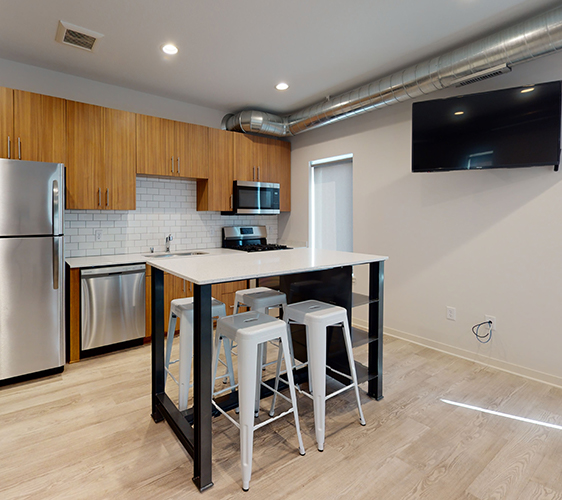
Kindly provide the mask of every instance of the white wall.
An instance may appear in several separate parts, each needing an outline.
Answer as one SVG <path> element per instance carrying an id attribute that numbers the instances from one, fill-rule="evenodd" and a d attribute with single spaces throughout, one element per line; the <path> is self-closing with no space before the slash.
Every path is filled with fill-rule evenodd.
<path id="1" fill-rule="evenodd" d="M 385 290 L 385 330 L 390 333 L 524 375 L 562 386 L 562 173 L 546 167 L 525 169 L 415 174 L 410 173 L 412 102 L 407 102 L 300 135 L 292 139 L 292 213 L 280 216 L 279 239 L 284 240 L 307 240 L 308 185 L 310 161 L 353 152 L 354 202 L 354 251 L 387 255 Z M 452 89 L 431 94 L 427 99 L 562 79 L 562 56 L 555 55 L 515 68 L 512 73 L 461 89 Z M 485 320 L 485 315 L 496 316 L 498 328 L 489 344 L 479 344 L 471 332 L 471 326 Z M 354 313 L 354 322 L 364 325 L 367 318 L 365 309 Z M 446 306 L 456 307 L 457 318 L 455 322 L 446 319 Z M 359 288 L 366 292 L 365 273 L 359 271 Z"/>
<path id="2" fill-rule="evenodd" d="M 215 110 L 153 95 L 134 91 L 120 87 L 78 77 L 16 62 L 0 59 L 0 86 L 33 92 L 112 108 L 192 123 L 220 129 L 221 120 L 224 114 L 233 110 Z"/>

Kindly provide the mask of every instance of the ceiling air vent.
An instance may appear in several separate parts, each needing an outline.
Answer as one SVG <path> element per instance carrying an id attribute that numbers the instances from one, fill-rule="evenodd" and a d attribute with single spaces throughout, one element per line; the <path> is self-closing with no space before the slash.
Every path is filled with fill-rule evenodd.
<path id="1" fill-rule="evenodd" d="M 467 76 L 456 80 L 452 82 L 453 86 L 460 87 L 464 86 L 481 81 L 510 72 L 511 68 L 505 64 L 501 64 L 501 65 L 490 68 Z"/>
<path id="2" fill-rule="evenodd" d="M 55 40 L 61 43 L 83 49 L 89 51 L 94 51 L 100 40 L 104 35 L 60 20 L 59 23 Z"/>

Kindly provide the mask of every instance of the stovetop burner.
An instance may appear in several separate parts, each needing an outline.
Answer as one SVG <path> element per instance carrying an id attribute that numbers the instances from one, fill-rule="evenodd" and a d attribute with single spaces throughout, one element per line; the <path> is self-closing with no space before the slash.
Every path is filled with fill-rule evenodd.
<path id="1" fill-rule="evenodd" d="M 248 244 L 246 245 L 242 245 L 234 248 L 236 249 L 248 252 L 268 251 L 273 250 L 277 250 L 290 249 L 287 245 L 271 244 Z"/>

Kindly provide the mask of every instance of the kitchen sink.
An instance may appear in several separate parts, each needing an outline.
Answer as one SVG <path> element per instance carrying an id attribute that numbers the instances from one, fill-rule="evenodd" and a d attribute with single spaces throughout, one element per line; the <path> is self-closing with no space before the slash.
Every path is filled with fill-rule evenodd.
<path id="1" fill-rule="evenodd" d="M 150 258 L 166 258 L 173 257 L 188 256 L 203 255 L 207 255 L 208 253 L 209 252 L 193 251 L 185 251 L 183 252 L 173 252 L 169 253 L 151 254 L 146 254 L 143 256 Z"/>

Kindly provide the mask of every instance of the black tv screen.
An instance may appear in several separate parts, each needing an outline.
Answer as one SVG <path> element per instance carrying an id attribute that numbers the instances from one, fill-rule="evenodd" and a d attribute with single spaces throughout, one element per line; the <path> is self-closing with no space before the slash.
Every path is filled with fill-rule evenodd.
<path id="1" fill-rule="evenodd" d="M 557 171 L 560 159 L 561 111 L 561 82 L 557 81 L 530 86 L 414 103 L 412 121 L 412 172 L 425 172 L 539 166 L 554 166 Z"/>

